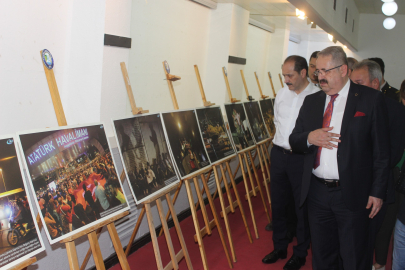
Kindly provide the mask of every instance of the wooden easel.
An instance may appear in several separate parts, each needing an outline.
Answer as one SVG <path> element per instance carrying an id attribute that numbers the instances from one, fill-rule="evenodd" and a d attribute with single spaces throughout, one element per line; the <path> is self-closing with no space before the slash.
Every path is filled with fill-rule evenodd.
<path id="1" fill-rule="evenodd" d="M 228 250 L 226 246 L 220 223 L 216 213 L 215 206 L 207 185 L 209 177 L 205 177 L 204 174 L 212 170 L 212 166 L 210 166 L 195 174 L 190 174 L 187 178 L 182 180 L 179 184 L 173 199 L 173 203 L 176 201 L 183 182 L 185 183 L 187 193 L 191 210 L 196 233 L 196 236 L 199 247 L 204 269 L 208 270 L 208 264 L 202 239 L 205 234 L 210 235 L 212 228 L 216 226 L 227 258 L 230 269 L 234 267 L 230 258 Z M 166 76 L 174 107 L 177 111 L 179 108 L 176 96 L 173 88 L 172 81 L 180 79 L 181 77 L 169 74 L 168 70 L 167 63 L 163 62 L 163 68 Z M 193 180 L 205 225 L 201 230 L 199 225 L 196 208 L 194 202 L 193 194 L 191 190 L 190 182 L 191 178 Z M 200 175 L 205 192 L 210 203 L 210 206 L 214 219 L 209 221 L 205 205 L 203 201 L 202 194 L 198 181 L 198 176 Z M 171 214 L 169 212 L 165 219 L 167 220 Z M 204 91 L 201 95 L 205 96 Z"/>
<path id="2" fill-rule="evenodd" d="M 263 94 L 259 80 L 256 72 L 254 72 L 255 76 L 258 86 L 261 98 L 264 99 L 268 98 L 270 96 L 267 96 L 263 95 Z"/>
<path id="3" fill-rule="evenodd" d="M 203 102 L 204 106 L 207 107 L 215 105 L 215 103 L 212 103 L 206 100 L 206 98 L 204 90 L 201 79 L 198 67 L 197 65 L 194 65 L 194 67 L 198 83 L 199 87 Z"/>
<path id="4" fill-rule="evenodd" d="M 245 79 L 243 70 L 240 70 L 241 75 L 245 90 L 247 96 L 247 100 L 249 101 L 253 101 L 254 100 L 252 96 L 250 95 L 249 94 L 247 86 Z"/>
<path id="5" fill-rule="evenodd" d="M 86 235 L 88 236 L 95 263 L 98 270 L 104 270 L 105 268 L 97 236 L 96 230 L 99 231 L 102 227 L 107 226 L 108 230 L 116 252 L 122 269 L 126 270 L 130 270 L 130 268 L 122 247 L 119 237 L 114 224 L 115 221 L 129 214 L 129 210 L 110 218 L 81 232 L 75 234 L 61 241 L 66 245 L 67 255 L 69 262 L 70 269 L 75 270 L 80 270 L 74 240 L 82 236 Z M 43 66 L 48 84 L 56 115 L 59 126 L 66 126 L 67 124 L 54 75 L 53 69 L 49 70 L 43 63 Z M 40 53 L 42 59 L 42 50 Z"/>
<path id="6" fill-rule="evenodd" d="M 189 270 L 193 269 L 186 245 L 184 239 L 170 195 L 170 193 L 175 187 L 170 190 L 165 190 L 164 192 L 160 192 L 151 198 L 142 203 L 142 209 L 126 249 L 125 254 L 127 257 L 128 255 L 132 244 L 141 224 L 141 222 L 146 212 L 151 238 L 155 256 L 157 267 L 159 270 L 164 269 L 178 269 L 178 263 L 184 256 Z M 163 266 L 158 243 L 150 204 L 155 202 L 161 222 L 163 231 L 165 232 L 165 236 L 168 247 L 171 260 L 164 268 Z M 161 200 L 162 196 L 166 196 L 166 200 L 169 208 L 168 214 L 171 213 L 172 215 L 177 234 L 182 248 L 177 254 L 175 253 L 164 212 L 163 206 Z M 124 62 L 120 63 L 132 110 L 133 115 L 149 112 L 136 107 L 136 106 L 126 67 Z"/>
<path id="7" fill-rule="evenodd" d="M 268 72 L 268 76 L 270 81 L 271 86 L 274 98 L 276 97 L 276 93 L 274 87 L 272 79 L 271 74 L 272 73 Z"/>
<path id="8" fill-rule="evenodd" d="M 232 238 L 231 229 L 229 224 L 228 213 L 230 212 L 234 213 L 236 207 L 239 207 L 241 214 L 248 236 L 250 243 L 252 243 L 252 240 L 250 232 L 239 195 L 236 185 L 233 178 L 229 163 L 234 156 L 232 156 L 219 162 L 212 164 L 216 182 L 217 189 L 214 196 L 218 193 L 220 198 L 221 210 L 220 214 L 224 219 L 226 229 L 228 237 L 229 244 L 231 251 L 232 257 L 234 262 L 236 262 L 236 256 Z M 225 207 L 225 203 L 223 195 L 221 185 L 223 179 L 225 188 L 229 203 L 229 207 Z M 230 184 L 232 185 L 236 197 L 236 201 L 233 201 L 226 175 L 226 172 L 228 172 L 230 180 Z M 200 90 L 204 101 L 205 95 L 201 80 L 198 74 L 198 69 L 196 65 L 195 66 L 197 77 L 198 82 L 199 80 Z M 202 238 L 207 234 L 207 230 L 202 230 Z M 206 190 L 209 191 L 209 189 L 204 188 L 200 195 L 202 196 Z M 221 177 L 219 180 L 218 171 L 219 168 L 221 171 Z M 198 241 L 197 233 L 194 237 L 196 242 Z M 196 210 L 200 204 L 200 200 L 196 205 Z M 211 197 L 211 194 L 207 193 L 207 197 Z M 223 166 L 225 163 L 226 169 L 224 170 Z M 211 229 L 212 229 L 211 224 L 209 224 Z M 209 177 L 205 178 L 209 180 Z M 211 104 L 210 106 L 215 104 Z"/>
<path id="9" fill-rule="evenodd" d="M 282 88 L 284 88 L 284 86 L 280 72 L 279 75 L 278 73 L 279 77 Z"/>
<path id="10" fill-rule="evenodd" d="M 33 258 L 29 258 L 19 264 L 18 264 L 13 267 L 9 268 L 9 270 L 18 270 L 27 269 L 27 267 L 33 264 L 37 261 L 36 257 L 31 257 Z"/>
<path id="11" fill-rule="evenodd" d="M 224 66 L 222 69 L 224 78 L 226 85 L 229 98 L 231 103 L 239 102 L 241 100 L 238 100 L 232 97 L 232 93 L 231 92 L 229 83 L 228 78 L 227 72 Z"/>

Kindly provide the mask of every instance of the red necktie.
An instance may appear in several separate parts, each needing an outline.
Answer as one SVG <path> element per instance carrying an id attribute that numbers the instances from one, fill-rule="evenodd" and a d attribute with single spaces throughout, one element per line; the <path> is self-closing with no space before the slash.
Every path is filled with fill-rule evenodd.
<path id="1" fill-rule="evenodd" d="M 338 95 L 339 94 L 337 94 L 329 96 L 331 97 L 331 98 L 325 111 L 323 119 L 323 123 L 322 128 L 325 128 L 330 126 L 331 119 L 333 111 L 334 106 L 334 102 Z M 320 164 L 320 159 L 322 148 L 323 147 L 318 147 L 318 149 L 316 157 L 313 168 L 316 169 Z"/>

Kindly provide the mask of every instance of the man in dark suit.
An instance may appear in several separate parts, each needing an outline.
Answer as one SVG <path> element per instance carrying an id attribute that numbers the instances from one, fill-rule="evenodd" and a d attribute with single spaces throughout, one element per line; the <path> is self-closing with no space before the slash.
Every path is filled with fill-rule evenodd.
<path id="1" fill-rule="evenodd" d="M 309 221 L 312 240 L 313 262 L 313 269 L 339 269 L 340 256 L 345 270 L 371 270 L 372 264 L 368 258 L 369 230 L 370 220 L 380 211 L 387 189 L 390 153 L 387 110 L 383 94 L 377 91 L 370 91 L 367 87 L 354 84 L 349 80 L 346 54 L 340 46 L 331 46 L 318 53 L 317 71 L 322 91 L 306 97 L 302 106 L 293 131 L 289 139 L 292 150 L 305 153 L 304 170 L 302 181 L 301 204 L 307 201 Z"/>
<path id="2" fill-rule="evenodd" d="M 395 224 L 399 208 L 402 195 L 398 192 L 394 192 L 394 176 L 393 172 L 394 168 L 401 158 L 405 147 L 405 107 L 391 98 L 384 96 L 388 111 L 390 142 L 390 169 L 387 196 L 380 211 L 372 221 L 370 231 L 370 243 L 369 247 L 373 250 L 375 245 L 375 262 L 374 266 L 376 270 L 381 269 L 385 269 L 390 241 Z M 367 86 L 373 89 L 380 91 L 380 82 L 382 79 L 382 73 L 380 67 L 376 62 L 369 60 L 364 60 L 355 65 L 350 79 L 355 83 Z M 373 252 L 371 250 L 370 254 L 372 259 Z"/>
<path id="3" fill-rule="evenodd" d="M 399 90 L 389 85 L 387 81 L 384 79 L 385 69 L 385 65 L 382 59 L 377 57 L 373 58 L 371 58 L 367 59 L 376 62 L 380 67 L 382 74 L 382 79 L 380 82 L 380 89 L 384 95 L 397 101 L 399 101 Z"/>

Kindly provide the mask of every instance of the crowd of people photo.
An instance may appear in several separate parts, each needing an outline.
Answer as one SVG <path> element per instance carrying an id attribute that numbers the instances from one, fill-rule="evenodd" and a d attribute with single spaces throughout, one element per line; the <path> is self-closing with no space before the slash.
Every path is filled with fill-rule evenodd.
<path id="1" fill-rule="evenodd" d="M 57 238 L 93 222 L 101 218 L 112 211 L 117 211 L 127 204 L 126 200 L 123 194 L 110 152 L 108 152 L 103 155 L 97 153 L 95 158 L 91 160 L 87 158 L 87 162 L 73 165 L 74 169 L 61 168 L 56 171 L 49 172 L 47 175 L 58 176 L 54 178 L 47 178 L 47 183 L 55 182 L 55 186 L 47 185 L 41 187 L 36 191 L 38 203 L 47 228 L 52 239 Z"/>

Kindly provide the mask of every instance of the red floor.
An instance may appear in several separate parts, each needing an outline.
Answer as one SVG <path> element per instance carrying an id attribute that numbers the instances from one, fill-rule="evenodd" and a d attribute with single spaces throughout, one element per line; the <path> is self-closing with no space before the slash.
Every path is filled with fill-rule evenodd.
<path id="1" fill-rule="evenodd" d="M 233 269 L 239 270 L 254 269 L 282 269 L 287 260 L 292 254 L 292 245 L 296 243 L 296 239 L 289 245 L 287 258 L 279 261 L 271 265 L 265 265 L 261 261 L 264 256 L 273 250 L 272 238 L 272 232 L 265 231 L 265 227 L 268 222 L 261 199 L 259 194 L 252 198 L 252 203 L 258 230 L 259 238 L 255 237 L 252 220 L 247 201 L 243 198 L 245 193 L 243 182 L 240 182 L 238 187 L 250 231 L 254 243 L 250 244 L 241 216 L 240 211 L 237 207 L 234 214 L 229 213 L 229 218 L 232 236 L 235 249 L 236 260 L 233 264 Z M 203 238 L 203 243 L 205 248 L 209 269 L 215 270 L 230 269 L 220 239 L 217 228 L 214 228 L 211 236 L 207 236 Z M 180 224 L 186 243 L 194 270 L 204 269 L 202 262 L 198 244 L 194 242 L 193 235 L 196 234 L 191 216 L 181 222 Z M 128 257 L 129 264 L 132 269 L 157 269 L 152 243 L 149 243 Z M 170 258 L 164 236 L 160 236 L 158 240 L 161 255 L 164 267 L 170 260 Z M 170 231 L 176 254 L 180 250 L 180 246 L 175 229 L 171 227 Z M 231 259 L 232 258 L 226 233 L 225 224 L 221 217 L 221 227 Z M 300 269 L 307 270 L 312 269 L 312 255 L 310 249 L 305 266 Z M 179 269 L 188 269 L 184 258 L 179 264 Z M 215 201 L 216 210 L 219 214 L 220 208 L 219 197 Z M 200 211 L 198 211 L 200 223 L 200 227 L 203 227 L 203 219 Z M 388 262 L 386 270 L 391 269 L 391 255 Z M 117 270 L 122 269 L 118 264 L 110 269 Z M 208 204 L 207 207 L 208 215 L 212 218 L 211 212 Z M 264 190 L 263 189 L 266 204 L 268 200 Z M 227 197 L 224 202 L 228 205 Z M 232 191 L 233 200 L 236 199 Z"/>

